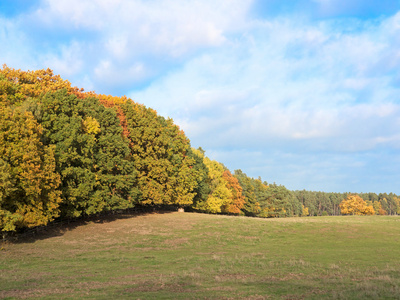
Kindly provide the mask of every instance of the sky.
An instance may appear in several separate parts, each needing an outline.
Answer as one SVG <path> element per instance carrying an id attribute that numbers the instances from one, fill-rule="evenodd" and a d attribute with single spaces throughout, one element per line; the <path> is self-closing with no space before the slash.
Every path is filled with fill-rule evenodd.
<path id="1" fill-rule="evenodd" d="M 232 171 L 240 169 L 249 176 L 283 185 L 292 190 L 307 190 L 331 192 L 351 192 L 400 193 L 400 0 L 133 0 L 0 0 L 0 63 L 16 69 L 31 70 L 50 68 L 76 86 L 101 94 L 124 95 L 157 111 L 160 115 L 171 118 L 183 129 L 195 148 L 202 147 L 207 156 L 222 163 Z"/>

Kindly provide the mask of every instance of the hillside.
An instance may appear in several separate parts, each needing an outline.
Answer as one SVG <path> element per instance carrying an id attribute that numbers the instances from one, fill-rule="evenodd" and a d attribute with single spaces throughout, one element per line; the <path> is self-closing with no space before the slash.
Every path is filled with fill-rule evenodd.
<path id="1" fill-rule="evenodd" d="M 33 237 L 28 237 L 16 243 L 3 243 L 0 252 L 0 298 L 10 297 L 36 299 L 202 299 L 395 299 L 400 293 L 400 276 L 399 217 L 394 216 L 282 218 L 268 219 L 224 216 L 190 213 L 166 213 L 157 214 L 125 215 L 83 222 L 75 222 L 65 226 L 55 226 Z"/>

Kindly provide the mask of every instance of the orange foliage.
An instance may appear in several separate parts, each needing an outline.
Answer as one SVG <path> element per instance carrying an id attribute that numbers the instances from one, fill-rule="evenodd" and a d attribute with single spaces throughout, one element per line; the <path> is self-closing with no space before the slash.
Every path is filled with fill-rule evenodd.
<path id="1" fill-rule="evenodd" d="M 121 97 L 116 97 L 108 95 L 97 95 L 97 96 L 99 100 L 104 106 L 108 108 L 112 108 L 116 107 L 117 111 L 117 116 L 120 121 L 120 124 L 123 129 L 123 136 L 124 136 L 129 139 L 130 134 L 129 133 L 126 117 L 120 105 L 121 104 L 125 103 L 129 99 L 125 96 Z"/>
<path id="2" fill-rule="evenodd" d="M 233 176 L 229 170 L 225 170 L 223 174 L 223 178 L 226 180 L 228 188 L 232 191 L 232 195 L 231 200 L 230 202 L 224 205 L 223 210 L 224 212 L 234 214 L 239 214 L 243 212 L 241 210 L 244 206 L 245 202 L 245 198 L 242 194 L 243 189 L 242 188 L 239 183 L 238 179 Z"/>

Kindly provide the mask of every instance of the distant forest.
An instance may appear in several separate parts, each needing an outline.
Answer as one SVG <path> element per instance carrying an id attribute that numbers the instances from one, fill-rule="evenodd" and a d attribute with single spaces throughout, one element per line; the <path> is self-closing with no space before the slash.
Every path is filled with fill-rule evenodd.
<path id="1" fill-rule="evenodd" d="M 71 86 L 70 82 L 61 78 L 50 70 L 24 71 L 12 69 L 4 65 L 0 72 L 0 227 L 3 232 L 17 231 L 26 228 L 46 225 L 51 221 L 93 215 L 109 211 L 140 207 L 155 207 L 184 208 L 191 211 L 260 217 L 278 217 L 353 214 L 400 214 L 400 198 L 394 194 L 374 194 L 330 193 L 306 191 L 291 191 L 283 186 L 252 178 L 240 170 L 232 172 L 221 163 L 208 158 L 202 148 L 194 149 L 183 131 L 169 118 L 158 115 L 156 111 L 125 97 L 101 95 Z"/>

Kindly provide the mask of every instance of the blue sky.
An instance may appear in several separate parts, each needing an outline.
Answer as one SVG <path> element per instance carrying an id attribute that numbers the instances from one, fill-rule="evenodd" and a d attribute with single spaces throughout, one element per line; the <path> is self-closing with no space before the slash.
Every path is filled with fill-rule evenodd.
<path id="1" fill-rule="evenodd" d="M 201 0 L 150 0 L 59 0 L 55 1 L 15 0 L 0 0 L 0 62 L 12 67 L 27 70 L 50 68 L 76 86 L 104 94 L 125 95 L 158 111 L 161 115 L 172 118 L 186 133 L 195 148 L 202 147 L 210 158 L 220 161 L 232 170 L 239 169 L 251 176 L 284 185 L 290 189 L 302 189 L 332 192 L 400 192 L 400 1 L 386 0 Z"/>

